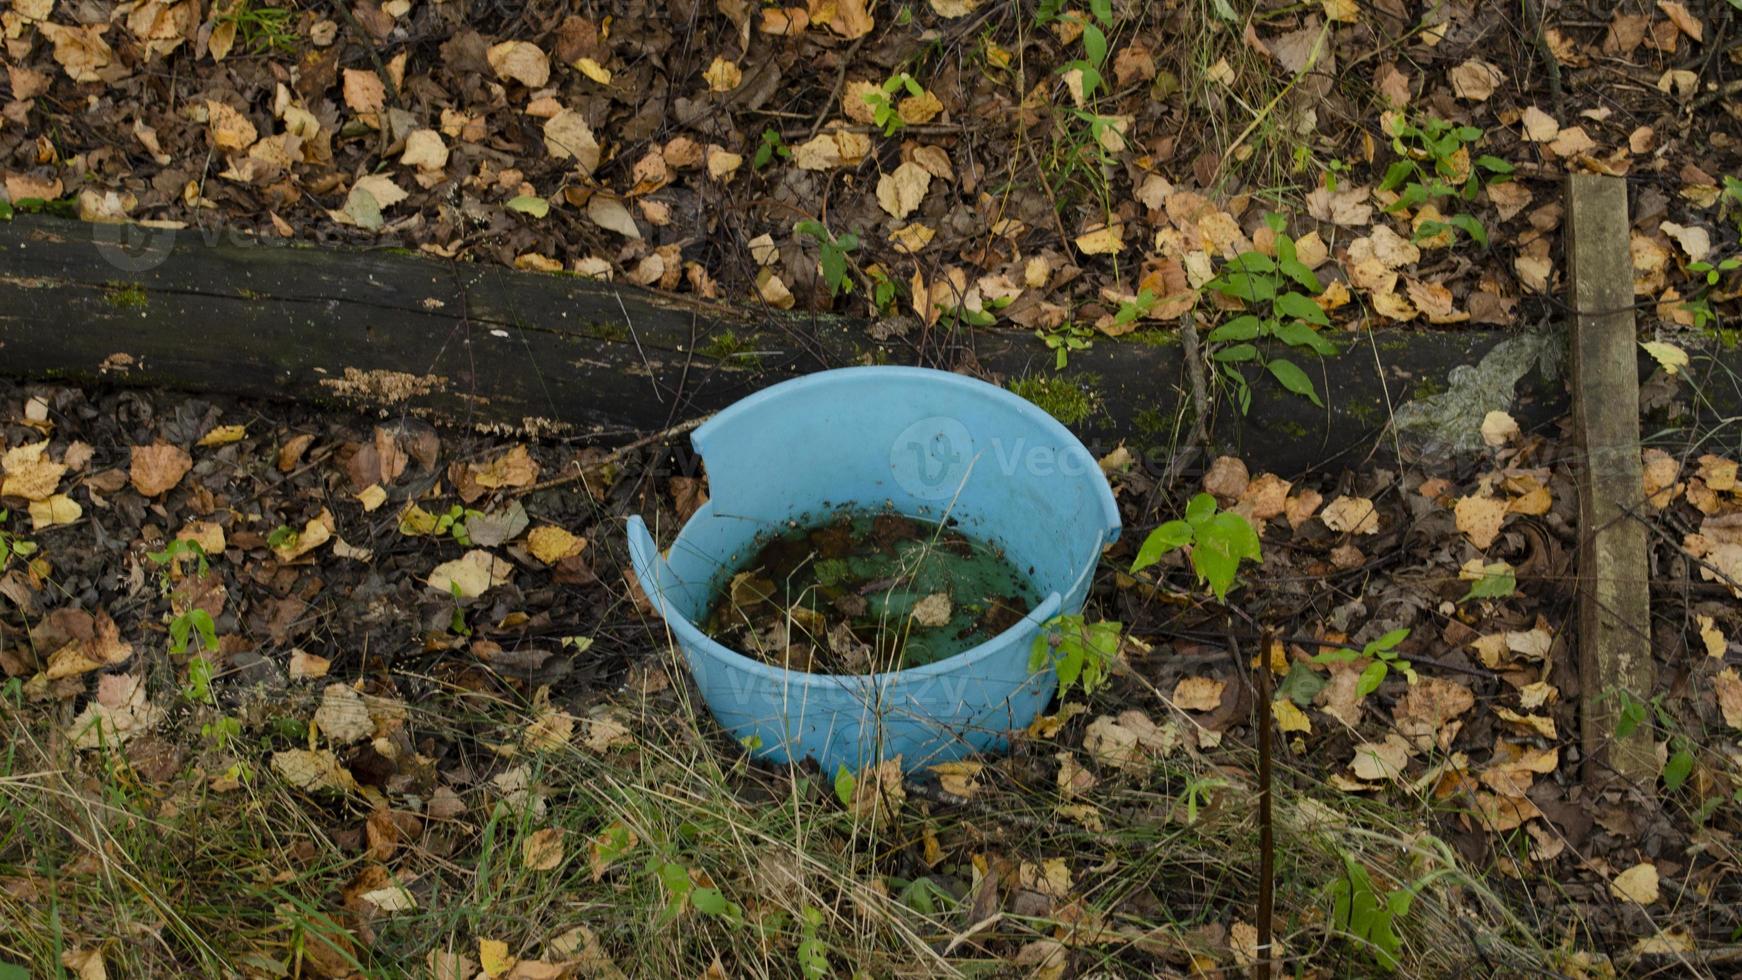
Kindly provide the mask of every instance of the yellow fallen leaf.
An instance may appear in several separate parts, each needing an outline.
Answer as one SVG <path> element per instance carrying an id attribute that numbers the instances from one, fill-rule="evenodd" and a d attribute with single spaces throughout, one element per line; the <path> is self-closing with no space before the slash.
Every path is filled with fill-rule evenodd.
<path id="1" fill-rule="evenodd" d="M 526 41 L 512 40 L 493 45 L 486 53 L 486 59 L 498 77 L 503 80 L 515 80 L 532 89 L 543 87 L 549 81 L 549 62 L 547 56 L 538 46 Z"/>
<path id="2" fill-rule="evenodd" d="M 1054 898 L 1063 898 L 1069 894 L 1072 877 L 1067 861 L 1062 858 L 1047 858 L 1038 863 L 1024 862 L 1020 864 L 1018 875 L 1020 884 L 1024 889 Z"/>
<path id="3" fill-rule="evenodd" d="M 590 57 L 580 57 L 573 63 L 573 67 L 580 71 L 590 79 L 602 85 L 609 85 L 612 78 L 612 73 L 594 59 Z"/>
<path id="4" fill-rule="evenodd" d="M 48 459 L 45 451 L 48 445 L 46 441 L 24 445 L 7 450 L 0 460 L 0 467 L 5 473 L 4 481 L 0 481 L 0 496 L 15 496 L 30 500 L 45 499 L 53 494 L 66 468 L 65 464 Z"/>
<path id="5" fill-rule="evenodd" d="M 499 940 L 481 939 L 478 942 L 480 964 L 486 975 L 493 980 L 506 974 L 513 968 L 518 959 L 509 955 L 507 943 Z"/>
<path id="6" fill-rule="evenodd" d="M 281 562 L 291 562 L 311 552 L 327 542 L 332 536 L 335 527 L 334 518 L 330 511 L 324 508 L 317 516 L 308 520 L 301 531 L 291 534 L 288 539 L 273 547 L 273 551 Z"/>
<path id="7" fill-rule="evenodd" d="M 357 498 L 362 505 L 365 512 L 372 512 L 381 506 L 387 499 L 387 492 L 378 484 L 373 484 L 356 494 Z"/>
<path id="8" fill-rule="evenodd" d="M 1123 229 L 1121 223 L 1116 222 L 1093 228 L 1079 235 L 1075 240 L 1076 247 L 1086 255 L 1116 254 L 1122 251 L 1124 247 L 1122 236 Z"/>
<path id="9" fill-rule="evenodd" d="M 1306 713 L 1290 699 L 1282 698 L 1272 702 L 1272 714 L 1279 729 L 1285 733 L 1294 732 L 1311 734 L 1311 722 Z"/>
<path id="10" fill-rule="evenodd" d="M 1615 898 L 1636 903 L 1640 905 L 1650 905 L 1659 899 L 1659 875 L 1655 865 L 1649 862 L 1641 862 L 1617 875 L 1610 883 L 1609 890 Z"/>
<path id="11" fill-rule="evenodd" d="M 980 788 L 979 776 L 983 768 L 983 763 L 971 761 L 956 761 L 929 766 L 930 770 L 937 775 L 941 788 L 946 792 L 964 798 L 971 798 Z"/>
<path id="12" fill-rule="evenodd" d="M 55 494 L 42 500 L 33 500 L 29 502 L 28 509 L 33 522 L 33 529 L 38 530 L 71 523 L 79 519 L 82 514 L 82 507 L 66 494 Z"/>
<path id="13" fill-rule="evenodd" d="M 223 446 L 241 440 L 246 434 L 246 425 L 226 425 L 215 427 L 204 435 L 195 445 L 206 448 Z"/>
<path id="14" fill-rule="evenodd" d="M 1700 636 L 1704 647 L 1709 656 L 1720 658 L 1724 656 L 1727 650 L 1727 641 L 1722 632 L 1717 626 L 1713 617 L 1708 615 L 1698 614 L 1696 620 Z"/>
<path id="15" fill-rule="evenodd" d="M 576 536 L 562 528 L 551 525 L 542 525 L 530 531 L 527 538 L 528 550 L 540 561 L 549 565 L 581 553 L 587 545 L 586 539 Z"/>
<path id="16" fill-rule="evenodd" d="M 1646 341 L 1640 345 L 1664 370 L 1668 374 L 1673 376 L 1689 365 L 1689 355 L 1677 345 L 1663 341 Z"/>
<path id="17" fill-rule="evenodd" d="M 729 92 L 742 83 L 742 72 L 736 64 L 717 55 L 703 73 L 703 77 L 711 91 L 717 93 Z"/>
<path id="18" fill-rule="evenodd" d="M 438 565 L 431 573 L 427 581 L 428 586 L 449 595 L 455 593 L 464 598 L 476 598 L 492 587 L 506 582 L 511 576 L 512 568 L 507 561 L 497 558 L 487 550 L 473 549 L 460 558 Z"/>

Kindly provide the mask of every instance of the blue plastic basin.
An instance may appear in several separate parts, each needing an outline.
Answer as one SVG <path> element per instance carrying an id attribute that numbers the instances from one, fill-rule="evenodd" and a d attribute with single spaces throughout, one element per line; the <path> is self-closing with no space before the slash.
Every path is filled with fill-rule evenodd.
<path id="1" fill-rule="evenodd" d="M 628 539 L 635 574 L 684 654 L 699 691 L 719 723 L 758 756 L 778 761 L 814 758 L 830 773 L 899 756 L 908 770 L 1006 746 L 1010 732 L 1025 728 L 1053 696 L 1054 672 L 1029 672 L 1030 647 L 1041 626 L 1058 614 L 1081 611 L 1102 548 L 1118 537 L 1121 522 L 1110 490 L 1093 456 L 1065 427 L 1034 405 L 998 387 L 948 372 L 902 367 L 859 367 L 817 373 L 770 387 L 727 408 L 692 433 L 693 446 L 705 460 L 711 499 L 682 526 L 663 555 L 640 516 L 629 520 Z M 923 667 L 870 675 L 828 675 L 789 670 L 746 657 L 713 640 L 697 627 L 712 599 L 771 532 L 818 521 L 843 506 L 935 521 L 953 519 L 961 532 L 997 545 L 1045 599 L 1020 622 L 976 647 Z"/>

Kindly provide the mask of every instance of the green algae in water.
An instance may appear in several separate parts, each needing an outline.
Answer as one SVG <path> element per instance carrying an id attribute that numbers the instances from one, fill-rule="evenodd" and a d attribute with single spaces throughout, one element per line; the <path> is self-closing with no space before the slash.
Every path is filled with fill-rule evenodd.
<path id="1" fill-rule="evenodd" d="M 767 539 L 715 598 L 702 625 L 706 632 L 724 645 L 771 664 L 818 673 L 868 673 L 923 666 L 972 648 L 1015 624 L 1039 603 L 1032 583 L 993 546 L 947 527 L 893 513 L 841 512 L 825 523 L 795 528 Z"/>

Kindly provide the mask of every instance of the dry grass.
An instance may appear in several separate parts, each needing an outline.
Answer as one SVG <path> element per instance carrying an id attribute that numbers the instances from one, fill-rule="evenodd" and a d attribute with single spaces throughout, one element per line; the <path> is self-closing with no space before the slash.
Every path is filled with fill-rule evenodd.
<path id="1" fill-rule="evenodd" d="M 988 770 L 972 799 L 950 798 L 929 781 L 909 780 L 898 813 L 851 812 L 822 777 L 751 764 L 695 714 L 681 686 L 617 705 L 637 744 L 600 753 L 579 745 L 589 728 L 548 752 L 518 748 L 533 706 L 455 690 L 417 699 L 405 726 L 412 743 L 436 756 L 401 767 L 408 780 L 396 793 L 308 794 L 290 789 L 267 766 L 268 751 L 296 746 L 295 723 L 254 710 L 241 738 L 222 750 L 198 736 L 204 709 L 185 711 L 167 736 L 186 753 L 176 768 L 147 774 L 117 753 L 75 753 L 61 737 L 62 709 L 13 702 L 3 721 L 7 747 L 0 759 L 0 959 L 48 972 L 70 951 L 100 949 L 114 976 L 420 975 L 432 949 L 477 955 L 478 939 L 501 940 L 515 956 L 564 960 L 552 944 L 586 926 L 612 965 L 591 964 L 576 975 L 697 976 L 718 960 L 729 976 L 803 976 L 799 948 L 828 957 L 830 975 L 975 975 L 1056 940 L 1078 971 L 1142 977 L 1233 963 L 1220 930 L 1251 917 L 1258 884 L 1254 792 L 1243 750 L 1218 750 L 1215 762 L 1184 750 L 1132 773 L 1108 771 L 1085 798 L 1101 828 L 1062 818 L 1048 758 L 1061 750 L 1094 767 L 1069 730 Z M 1349 854 L 1385 889 L 1416 888 L 1415 910 L 1401 923 L 1403 976 L 1513 975 L 1545 960 L 1526 925 L 1428 833 L 1424 819 L 1342 796 L 1293 774 L 1278 785 L 1278 935 L 1290 962 L 1372 972 L 1372 957 L 1332 927 L 1328 894 Z M 370 796 L 409 815 L 428 805 L 436 769 L 464 798 L 465 813 L 438 821 L 423 813 L 391 853 L 369 853 Z M 694 900 L 674 911 L 659 866 L 679 866 L 697 886 L 715 885 L 730 908 L 710 915 Z M 370 915 L 353 894 L 385 870 L 416 899 L 416 909 Z M 1068 899 L 1023 892 L 1021 868 L 1062 857 L 1073 876 Z M 522 852 L 532 833 L 560 829 L 566 857 L 555 870 L 529 870 Z M 250 773 L 238 789 L 215 793 L 210 779 L 238 763 Z M 525 765 L 528 795 L 509 794 L 492 777 Z M 620 844 L 635 846 L 595 867 L 592 843 Z M 991 874 L 1002 882 L 997 900 L 981 892 Z"/>

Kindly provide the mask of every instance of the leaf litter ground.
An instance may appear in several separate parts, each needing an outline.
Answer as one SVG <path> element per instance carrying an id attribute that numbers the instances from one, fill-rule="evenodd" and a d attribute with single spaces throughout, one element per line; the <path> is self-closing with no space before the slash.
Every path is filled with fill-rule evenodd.
<path id="1" fill-rule="evenodd" d="M 500 942 L 527 977 L 722 971 L 795 972 L 799 946 L 832 960 L 944 972 L 1004 961 L 1040 975 L 1097 968 L 1133 975 L 1237 968 L 1251 957 L 1257 855 L 1251 729 L 1258 637 L 1198 598 L 1179 556 L 1129 577 L 1135 533 L 1106 556 L 1090 606 L 1130 627 L 1112 682 L 1088 699 L 1075 695 L 1019 736 L 1011 756 L 938 766 L 906 781 L 888 769 L 833 775 L 748 764 L 693 700 L 664 633 L 629 583 L 618 527 L 631 510 L 669 530 L 704 499 L 705 483 L 671 474 L 660 454 L 621 460 L 586 482 L 521 493 L 600 450 L 441 433 L 413 421 L 314 416 L 298 408 L 119 391 L 5 387 L 5 449 L 10 559 L 0 579 L 9 750 L 0 792 L 26 834 L 0 843 L 3 956 L 33 964 L 95 956 L 132 973 L 247 963 L 259 974 L 366 975 L 435 963 L 472 977 Z M 1724 570 L 1741 501 L 1732 460 L 1687 444 L 1648 451 L 1646 496 L 1660 538 L 1653 631 L 1662 687 L 1646 710 L 1665 753 L 1657 807 L 1620 791 L 1591 795 L 1579 781 L 1570 623 L 1573 494 L 1560 442 L 1490 419 L 1491 449 L 1442 474 L 1378 469 L 1285 481 L 1226 458 L 1172 487 L 1151 460 L 1107 461 L 1128 524 L 1151 526 L 1149 505 L 1206 490 L 1259 526 L 1266 558 L 1230 601 L 1280 634 L 1269 652 L 1280 731 L 1278 933 L 1286 955 L 1311 973 L 1362 972 L 1395 955 L 1416 975 L 1507 974 L 1533 963 L 1592 977 L 1719 950 L 1735 928 L 1736 739 L 1742 703 L 1731 642 L 1742 627 Z M 1334 913 L 1347 858 L 1377 893 L 1420 892 L 1396 950 L 1367 948 Z M 1373 657 L 1321 657 L 1404 628 L 1400 668 L 1362 690 Z M 171 654 L 174 618 L 195 608 L 210 615 L 217 643 Z M 156 937 L 148 944 L 117 944 L 121 927 Z M 80 514 L 36 506 L 63 495 Z"/>
<path id="2" fill-rule="evenodd" d="M 1282 637 L 1274 650 L 1194 597 L 1184 564 L 1129 577 L 1131 540 L 1107 558 L 1092 607 L 1132 628 L 1112 683 L 1038 722 L 1007 759 L 954 765 L 912 782 L 875 770 L 850 781 L 748 766 L 699 717 L 664 635 L 624 577 L 616 518 L 636 510 L 668 530 L 699 503 L 705 483 L 659 472 L 663 460 L 440 434 L 413 419 L 325 419 L 292 408 L 107 391 L 7 387 L 0 664 L 10 679 L 3 797 L 22 832 L 0 842 L 1 959 L 76 973 L 322 975 L 428 970 L 435 976 L 655 975 L 1013 969 L 1036 976 L 1231 972 L 1253 956 L 1252 664 L 1269 665 L 1282 731 L 1278 937 L 1307 973 L 1365 974 L 1395 955 L 1408 975 L 1729 971 L 1736 929 L 1737 521 L 1734 457 L 1716 433 L 1673 436 L 1700 390 L 1666 366 L 1646 384 L 1646 409 L 1668 434 L 1645 461 L 1659 691 L 1631 713 L 1662 748 L 1656 805 L 1582 788 L 1569 645 L 1575 544 L 1571 460 L 1558 436 L 1453 419 L 1464 461 L 1279 480 L 1230 461 L 1170 475 L 1163 445 L 1114 471 L 1128 527 L 1171 518 L 1200 486 L 1261 524 L 1265 561 L 1232 600 Z M 1627 176 L 1638 318 L 1652 340 L 1729 327 L 1738 295 L 1736 253 L 1735 14 L 1723 4 L 1646 3 L 1590 17 L 1566 7 L 1326 3 L 1253 9 L 1182 3 L 1042 12 L 992 4 L 697 6 L 684 15 L 632 5 L 595 20 L 554 4 L 360 3 L 336 20 L 326 8 L 148 2 L 113 8 L 23 0 L 0 14 L 9 61 L 0 157 L 9 205 L 420 250 L 786 307 L 870 312 L 928 362 L 973 369 L 962 324 L 1041 331 L 1049 346 L 1167 335 L 1194 304 L 1205 328 L 1235 313 L 1196 293 L 1221 262 L 1275 245 L 1263 213 L 1276 210 L 1318 277 L 1330 335 L 1395 324 L 1538 323 L 1560 314 L 1559 178 L 1569 169 Z M 1335 908 L 1358 884 L 1378 902 L 1418 889 L 1396 950 Z M 1412 198 L 1410 159 L 1463 181 L 1485 154 L 1514 168 L 1460 195 Z M 1322 657 L 1410 629 L 1371 691 L 1374 656 Z M 578 459 L 607 464 L 573 485 L 534 490 Z M 1435 155 L 1435 119 L 1482 131 Z M 1099 35 L 1103 86 L 1080 73 Z"/>

